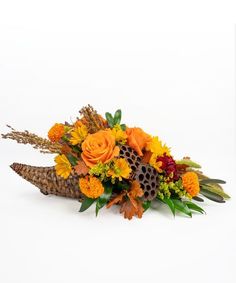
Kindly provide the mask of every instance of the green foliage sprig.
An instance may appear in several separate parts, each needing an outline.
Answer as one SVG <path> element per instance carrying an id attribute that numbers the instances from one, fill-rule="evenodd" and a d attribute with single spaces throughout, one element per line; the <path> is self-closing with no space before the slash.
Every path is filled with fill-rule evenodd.
<path id="1" fill-rule="evenodd" d="M 114 117 L 111 113 L 107 112 L 106 111 L 105 116 L 107 120 L 109 127 L 112 128 L 116 125 L 120 125 L 121 129 L 124 130 L 126 129 L 126 125 L 124 124 L 119 124 L 121 123 L 122 113 L 120 109 L 119 109 L 115 112 Z"/>

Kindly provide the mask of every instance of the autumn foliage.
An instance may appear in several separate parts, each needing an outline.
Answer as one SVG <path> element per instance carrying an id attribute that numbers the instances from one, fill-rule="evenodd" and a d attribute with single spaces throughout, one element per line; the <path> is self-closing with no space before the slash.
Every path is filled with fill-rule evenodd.
<path id="1" fill-rule="evenodd" d="M 137 181 L 133 181 L 131 185 L 131 187 L 129 191 L 123 191 L 107 204 L 107 208 L 109 208 L 115 204 L 120 204 L 120 213 L 124 213 L 124 218 L 131 220 L 134 215 L 135 215 L 139 218 L 141 218 L 143 214 L 144 211 L 141 200 L 139 198 L 143 196 L 143 192 L 138 182 Z"/>

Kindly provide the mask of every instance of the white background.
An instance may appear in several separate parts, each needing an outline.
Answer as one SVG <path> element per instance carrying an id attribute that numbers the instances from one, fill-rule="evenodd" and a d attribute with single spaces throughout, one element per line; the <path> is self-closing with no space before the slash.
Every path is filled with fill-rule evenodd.
<path id="1" fill-rule="evenodd" d="M 170 146 L 175 157 L 190 156 L 202 165 L 206 175 L 227 180 L 226 191 L 233 197 L 226 205 L 207 202 L 203 205 L 207 216 L 194 214 L 192 220 L 182 216 L 174 218 L 163 206 L 156 211 L 148 211 L 142 219 L 124 220 L 116 209 L 103 210 L 97 219 L 94 215 L 94 207 L 82 215 L 77 212 L 80 206 L 77 201 L 40 194 L 37 189 L 16 175 L 8 166 L 15 161 L 35 165 L 53 165 L 53 155 L 42 155 L 28 146 L 18 145 L 10 141 L 0 140 L 1 179 L 0 210 L 0 283 L 83 282 L 198 282 L 236 283 L 235 266 L 236 257 L 235 128 L 235 31 L 232 12 L 236 10 L 227 0 L 222 7 L 218 2 L 197 1 L 196 5 L 189 1 L 165 1 L 164 5 L 148 1 L 95 1 L 64 1 L 0 1 L 0 132 L 6 132 L 5 123 L 21 130 L 27 129 L 45 137 L 52 124 L 75 119 L 81 107 L 89 103 L 102 112 L 123 109 L 123 122 L 144 128 L 147 132 L 157 135 Z"/>

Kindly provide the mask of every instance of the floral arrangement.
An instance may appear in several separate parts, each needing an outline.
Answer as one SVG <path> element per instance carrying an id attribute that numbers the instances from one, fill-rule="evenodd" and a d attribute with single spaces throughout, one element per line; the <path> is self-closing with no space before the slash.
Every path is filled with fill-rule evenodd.
<path id="1" fill-rule="evenodd" d="M 114 115 L 106 113 L 104 118 L 89 105 L 80 110 L 80 117 L 73 123 L 56 123 L 48 132 L 48 139 L 41 138 L 27 131 L 19 132 L 11 128 L 11 132 L 1 136 L 5 138 L 9 138 L 21 143 L 28 143 L 45 153 L 56 153 L 54 173 L 58 182 L 64 182 L 60 190 L 57 184 L 57 191 L 52 188 L 56 183 L 49 183 L 49 171 L 44 176 L 48 182 L 40 185 L 28 177 L 25 167 L 13 165 L 12 168 L 23 177 L 35 184 L 45 193 L 63 194 L 63 189 L 71 185 L 66 193 L 71 195 L 73 190 L 80 193 L 78 198 L 82 201 L 80 212 L 86 211 L 94 202 L 96 205 L 96 216 L 103 207 L 109 208 L 117 204 L 125 218 L 130 219 L 134 216 L 141 218 L 144 212 L 153 207 L 153 202 L 161 202 L 167 205 L 174 215 L 179 212 L 191 217 L 193 212 L 204 213 L 204 210 L 195 202 L 203 202 L 205 198 L 221 203 L 230 197 L 223 191 L 221 184 L 225 184 L 223 180 L 207 178 L 200 170 L 200 165 L 194 162 L 188 157 L 176 161 L 171 154 L 170 148 L 160 140 L 158 136 L 153 136 L 137 127 L 132 128 L 121 123 L 121 110 L 117 110 Z"/>

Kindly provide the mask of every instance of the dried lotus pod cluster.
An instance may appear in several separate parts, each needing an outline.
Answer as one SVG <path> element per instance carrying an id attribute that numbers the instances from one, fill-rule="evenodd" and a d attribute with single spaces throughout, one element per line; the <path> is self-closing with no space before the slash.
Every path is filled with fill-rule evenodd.
<path id="1" fill-rule="evenodd" d="M 140 185 L 144 192 L 144 194 L 143 198 L 146 200 L 153 200 L 156 196 L 159 189 L 159 176 L 157 171 L 151 166 L 147 164 L 140 164 L 140 165 L 137 170 L 135 175 L 135 179 L 140 183 Z"/>
<path id="2" fill-rule="evenodd" d="M 141 159 L 139 155 L 137 154 L 135 150 L 134 150 L 130 147 L 126 145 L 122 145 L 122 147 L 120 149 L 120 158 L 125 158 L 129 164 L 132 170 L 133 171 L 135 172 L 138 168 L 141 163 Z"/>
<path id="3" fill-rule="evenodd" d="M 157 193 L 159 189 L 159 176 L 156 170 L 151 166 L 147 164 L 143 164 L 139 155 L 130 147 L 126 145 L 123 145 L 120 150 L 120 156 L 121 158 L 125 158 L 128 162 L 133 172 L 134 172 L 132 177 L 139 182 L 142 189 L 143 189 L 144 193 L 143 199 L 146 200 L 153 200 L 157 195 Z"/>

